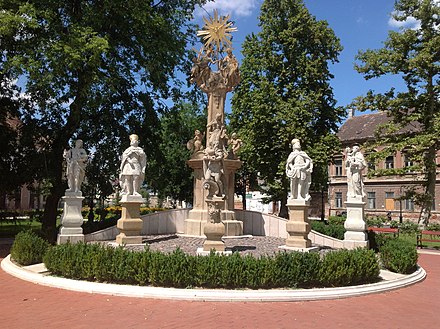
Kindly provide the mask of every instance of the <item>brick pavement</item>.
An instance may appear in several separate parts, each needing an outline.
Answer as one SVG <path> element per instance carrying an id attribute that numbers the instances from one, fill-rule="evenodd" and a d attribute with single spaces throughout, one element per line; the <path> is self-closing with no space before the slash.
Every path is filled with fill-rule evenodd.
<path id="1" fill-rule="evenodd" d="M 229 328 L 293 328 L 303 326 L 311 328 L 437 328 L 440 322 L 440 255 L 420 254 L 419 262 L 427 272 L 427 279 L 420 283 L 406 288 L 379 294 L 336 300 L 305 302 L 273 303 L 237 302 L 198 302 L 159 300 L 119 297 L 81 293 L 41 286 L 20 280 L 0 271 L 0 323 L 2 328 L 95 328 Z M 4 257 L 8 251 L 5 246 L 0 246 L 0 257 Z"/>

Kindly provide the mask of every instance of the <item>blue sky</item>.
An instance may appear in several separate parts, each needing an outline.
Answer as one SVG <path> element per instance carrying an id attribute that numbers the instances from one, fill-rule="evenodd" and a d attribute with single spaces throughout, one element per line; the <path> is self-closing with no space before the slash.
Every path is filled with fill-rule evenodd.
<path id="1" fill-rule="evenodd" d="M 339 62 L 332 66 L 331 70 L 335 77 L 331 82 L 338 105 L 344 106 L 350 104 L 356 96 L 364 95 L 367 91 L 371 89 L 377 92 L 383 92 L 393 87 L 399 90 L 404 88 L 402 81 L 398 76 L 383 77 L 366 81 L 363 76 L 354 70 L 355 57 L 359 50 L 383 48 L 383 42 L 387 39 L 388 31 L 399 28 L 399 24 L 391 19 L 390 15 L 393 10 L 394 0 L 305 0 L 304 2 L 310 13 L 320 20 L 326 20 L 335 33 L 344 48 L 339 57 Z M 238 30 L 233 35 L 233 46 L 236 57 L 241 61 L 241 46 L 247 34 L 259 32 L 258 19 L 262 0 L 217 0 L 204 6 L 205 10 L 200 10 L 197 15 L 207 16 L 207 12 L 212 15 L 214 9 L 218 9 L 221 15 L 230 14 Z M 226 111 L 230 109 L 230 104 L 226 104 Z"/>

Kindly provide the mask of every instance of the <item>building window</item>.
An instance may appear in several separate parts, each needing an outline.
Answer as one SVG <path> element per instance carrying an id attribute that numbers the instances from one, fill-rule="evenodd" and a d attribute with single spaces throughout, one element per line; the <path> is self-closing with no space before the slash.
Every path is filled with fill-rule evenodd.
<path id="1" fill-rule="evenodd" d="M 405 154 L 404 157 L 404 167 L 409 167 L 414 166 L 414 162 L 408 154 Z"/>
<path id="2" fill-rule="evenodd" d="M 334 162 L 335 172 L 335 176 L 340 176 L 344 175 L 342 173 L 342 159 L 335 159 Z"/>
<path id="3" fill-rule="evenodd" d="M 342 192 L 335 192 L 335 207 L 338 208 L 342 208 L 343 204 L 342 203 Z"/>
<path id="4" fill-rule="evenodd" d="M 388 210 L 394 210 L 395 208 L 394 204 L 395 206 L 394 192 L 385 192 L 385 209 Z"/>
<path id="5" fill-rule="evenodd" d="M 413 211 L 414 209 L 414 201 L 411 199 L 405 199 L 405 210 L 408 210 Z"/>
<path id="6" fill-rule="evenodd" d="M 368 192 L 367 195 L 367 205 L 368 209 L 375 209 L 376 207 L 376 193 L 374 192 Z"/>
<path id="7" fill-rule="evenodd" d="M 385 160 L 385 169 L 393 169 L 394 167 L 394 156 L 388 156 Z"/>

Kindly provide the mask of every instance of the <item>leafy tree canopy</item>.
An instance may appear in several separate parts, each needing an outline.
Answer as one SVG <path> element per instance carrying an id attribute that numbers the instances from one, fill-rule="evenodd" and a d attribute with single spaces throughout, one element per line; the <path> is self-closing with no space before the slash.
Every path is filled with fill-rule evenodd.
<path id="1" fill-rule="evenodd" d="M 35 170 L 35 176 L 46 177 L 52 187 L 46 204 L 43 227 L 52 239 L 55 234 L 55 224 L 57 204 L 66 187 L 62 177 L 63 149 L 67 148 L 70 139 L 80 137 L 88 148 L 95 148 L 98 153 L 110 152 L 109 147 L 113 147 L 113 158 L 117 164 L 118 155 L 128 144 L 128 133 L 138 133 L 149 156 L 153 158 L 158 144 L 155 130 L 158 126 L 157 112 L 165 106 L 159 99 L 176 100 L 179 96 L 179 82 L 171 84 L 176 72 L 186 60 L 185 49 L 191 35 L 195 35 L 190 21 L 195 5 L 200 4 L 205 0 L 127 1 L 84 1 L 0 0 L 0 79 L 20 79 L 21 93 L 27 96 L 21 98 L 18 116 L 24 127 L 23 133 L 27 134 L 29 143 L 38 147 L 40 157 L 34 156 L 42 170 Z"/>
<path id="2" fill-rule="evenodd" d="M 440 145 L 439 133 L 440 125 L 440 98 L 439 94 L 440 66 L 440 7 L 438 1 L 428 0 L 402 0 L 396 2 L 393 18 L 398 21 L 414 20 L 419 23 L 415 28 L 403 28 L 398 31 L 390 31 L 382 49 L 360 51 L 357 57 L 356 69 L 367 79 L 377 78 L 388 74 L 399 75 L 404 81 L 407 87 L 405 91 L 398 92 L 393 88 L 382 94 L 369 91 L 365 96 L 357 97 L 350 107 L 360 110 L 374 110 L 387 111 L 391 120 L 388 124 L 382 125 L 376 133 L 376 140 L 368 147 L 373 150 L 380 146 L 376 152 L 370 152 L 370 161 L 379 161 L 398 151 L 404 151 L 416 165 L 408 168 L 376 172 L 377 175 L 390 174 L 396 174 L 403 175 L 415 170 L 421 173 L 423 178 L 407 191 L 407 197 L 413 197 L 417 204 L 422 207 L 421 220 L 426 224 L 429 219 L 435 194 L 436 172 L 436 155 Z"/>
<path id="3" fill-rule="evenodd" d="M 231 117 L 231 126 L 238 132 L 244 143 L 240 157 L 246 161 L 248 169 L 256 173 L 267 184 L 266 190 L 274 199 L 286 201 L 288 184 L 285 175 L 285 164 L 291 148 L 290 143 L 293 138 L 301 139 L 302 148 L 313 159 L 315 167 L 312 180 L 317 188 L 321 188 L 327 182 L 326 171 L 328 161 L 339 142 L 333 133 L 345 111 L 336 105 L 330 81 L 333 77 L 329 69 L 329 64 L 337 62 L 337 58 L 342 48 L 338 39 L 325 21 L 319 21 L 311 15 L 301 0 L 266 0 L 262 5 L 260 19 L 261 32 L 247 36 L 243 46 L 244 57 L 240 71 L 242 79 L 234 94 L 232 101 L 233 109 Z"/>

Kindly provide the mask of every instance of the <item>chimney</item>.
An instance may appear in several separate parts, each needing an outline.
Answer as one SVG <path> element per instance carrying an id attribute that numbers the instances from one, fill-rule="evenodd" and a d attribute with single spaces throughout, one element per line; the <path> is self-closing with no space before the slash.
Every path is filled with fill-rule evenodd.
<path id="1" fill-rule="evenodd" d="M 355 109 L 348 109 L 348 118 L 351 118 L 355 116 Z"/>

